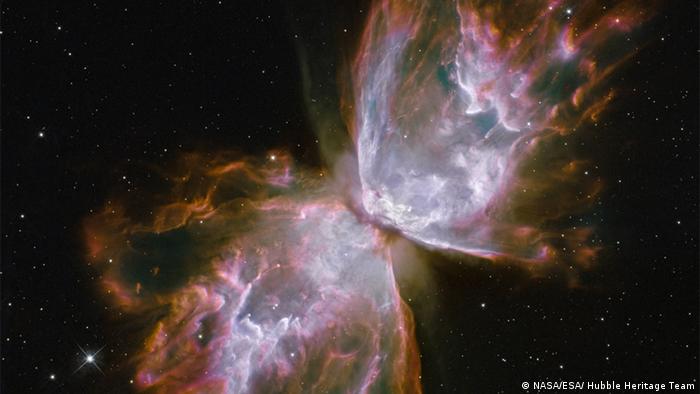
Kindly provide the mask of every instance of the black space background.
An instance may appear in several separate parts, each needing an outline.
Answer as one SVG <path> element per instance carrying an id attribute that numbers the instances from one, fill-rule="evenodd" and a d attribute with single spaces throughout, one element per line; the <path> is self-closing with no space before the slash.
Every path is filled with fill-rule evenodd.
<path id="1" fill-rule="evenodd" d="M 285 2 L 183 1 L 179 2 L 136 1 L 36 2 L 4 1 L 2 7 L 2 292 L 1 372 L 2 392 L 129 393 L 131 372 L 124 362 L 140 335 L 141 322 L 124 320 L 97 296 L 98 280 L 82 259 L 80 221 L 116 193 L 138 193 L 151 187 L 143 166 L 176 160 L 182 152 L 232 148 L 253 154 L 284 146 L 302 163 L 319 165 L 318 146 L 303 98 L 298 45 L 308 48 L 309 62 L 314 63 L 316 88 L 332 108 L 336 104 L 335 67 L 356 41 L 367 9 L 367 4 L 292 4 Z M 601 380 L 663 382 L 670 380 L 698 383 L 698 10 L 695 1 L 670 2 L 644 29 L 642 49 L 610 83 L 622 92 L 592 138 L 598 174 L 609 184 L 592 213 L 605 246 L 598 268 L 583 275 L 581 288 L 571 290 L 560 277 L 530 279 L 517 268 L 464 262 L 428 254 L 435 283 L 428 295 L 403 294 L 415 310 L 426 392 L 518 393 L 522 380 Z M 81 361 L 78 345 L 92 349 L 105 345 L 100 362 L 106 376 L 89 367 L 73 373 Z"/>

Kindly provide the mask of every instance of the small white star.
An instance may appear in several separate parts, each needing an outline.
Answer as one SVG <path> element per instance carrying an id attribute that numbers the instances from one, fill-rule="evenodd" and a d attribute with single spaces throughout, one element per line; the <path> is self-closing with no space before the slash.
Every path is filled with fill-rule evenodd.
<path id="1" fill-rule="evenodd" d="M 38 135 L 39 138 L 42 138 L 46 135 L 42 132 L 39 132 Z"/>
<path id="2" fill-rule="evenodd" d="M 49 379 L 51 380 L 55 380 L 56 378 L 55 374 L 50 374 Z"/>
<path id="3" fill-rule="evenodd" d="M 84 361 L 74 372 L 74 373 L 81 369 L 86 365 L 89 364 L 95 367 L 99 371 L 103 374 L 104 373 L 97 363 L 96 357 L 104 348 L 104 346 L 95 352 L 94 353 L 90 353 L 86 351 L 78 344 L 79 349 L 83 353 L 84 357 Z"/>
<path id="4" fill-rule="evenodd" d="M 486 306 L 486 303 L 481 303 L 480 306 L 483 310 Z"/>

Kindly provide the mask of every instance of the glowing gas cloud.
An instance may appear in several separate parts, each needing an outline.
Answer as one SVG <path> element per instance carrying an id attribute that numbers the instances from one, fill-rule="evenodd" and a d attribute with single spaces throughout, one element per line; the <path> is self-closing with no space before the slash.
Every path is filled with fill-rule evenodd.
<path id="1" fill-rule="evenodd" d="M 386 0 L 373 7 L 352 71 L 352 89 L 347 107 L 356 143 L 364 209 L 381 224 L 398 230 L 411 239 L 431 247 L 455 250 L 486 257 L 506 255 L 535 260 L 548 260 L 551 249 L 546 234 L 532 227 L 532 218 L 522 221 L 512 214 L 523 196 L 540 178 L 551 184 L 578 173 L 572 167 L 582 167 L 570 157 L 553 160 L 543 168 L 548 174 L 533 174 L 533 157 L 549 143 L 590 121 L 594 121 L 615 93 L 603 83 L 620 62 L 631 54 L 633 47 L 621 50 L 634 23 L 646 16 L 633 2 L 622 3 L 611 9 L 594 2 L 577 2 L 566 7 L 563 2 L 504 2 L 480 1 L 434 2 Z M 568 208 L 545 216 L 571 213 Z M 589 185 L 591 193 L 598 187 Z"/>
<path id="2" fill-rule="evenodd" d="M 419 390 L 417 352 L 413 336 L 412 316 L 398 295 L 384 234 L 362 221 L 317 180 L 292 177 L 286 156 L 276 152 L 264 165 L 253 165 L 246 161 L 225 161 L 212 165 L 195 156 L 186 160 L 194 173 L 176 178 L 180 192 L 172 203 L 167 203 L 146 222 L 135 223 L 124 217 L 124 208 L 111 207 L 87 221 L 92 259 L 104 266 L 107 289 L 129 312 L 142 313 L 162 306 L 167 312 L 156 324 L 138 360 L 137 384 L 143 388 L 155 387 L 161 392 L 326 392 L 351 391 L 414 392 Z"/>
<path id="3" fill-rule="evenodd" d="M 149 335 L 134 359 L 136 387 L 150 392 L 209 393 L 286 392 L 420 393 L 420 364 L 411 313 L 399 296 L 392 266 L 391 238 L 397 233 L 425 247 L 541 267 L 551 260 L 586 266 L 596 256 L 590 228 L 561 220 L 592 205 L 602 180 L 584 176 L 588 163 L 566 148 L 566 138 L 592 127 L 615 94 L 605 81 L 634 50 L 627 42 L 628 35 L 647 15 L 631 1 L 611 8 L 592 2 L 565 3 L 538 1 L 513 4 L 489 1 L 432 2 L 387 0 L 374 3 L 348 76 L 342 108 L 356 148 L 344 156 L 334 177 L 312 169 L 294 168 L 293 159 L 280 150 L 260 159 L 228 154 L 191 154 L 183 157 L 176 169 L 163 172 L 172 192 L 152 197 L 152 202 L 119 200 L 85 221 L 86 240 L 90 264 L 99 269 L 108 299 L 128 314 L 150 317 Z"/>

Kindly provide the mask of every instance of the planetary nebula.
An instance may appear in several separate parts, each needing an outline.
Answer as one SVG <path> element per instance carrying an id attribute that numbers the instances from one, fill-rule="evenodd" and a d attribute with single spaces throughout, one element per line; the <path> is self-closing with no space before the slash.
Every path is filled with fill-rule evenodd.
<path id="1" fill-rule="evenodd" d="M 645 15 L 631 1 L 609 8 L 593 2 L 577 2 L 575 12 L 558 2 L 434 2 L 385 0 L 374 3 L 348 74 L 342 108 L 355 150 L 344 154 L 335 174 L 298 166 L 281 150 L 260 159 L 225 153 L 184 155 L 175 169 L 162 170 L 168 193 L 109 202 L 103 211 L 85 220 L 88 261 L 100 272 L 108 299 L 130 315 L 150 316 L 149 336 L 134 358 L 135 386 L 148 392 L 211 393 L 285 392 L 414 393 L 422 390 L 412 314 L 399 295 L 393 269 L 391 242 L 399 235 L 427 248 L 497 261 L 506 260 L 537 268 L 563 262 L 567 268 L 588 266 L 597 252 L 589 227 L 565 220 L 592 205 L 602 180 L 583 176 L 587 161 L 566 147 L 566 138 L 591 128 L 615 94 L 606 82 L 617 66 L 632 54 L 623 42 Z"/>

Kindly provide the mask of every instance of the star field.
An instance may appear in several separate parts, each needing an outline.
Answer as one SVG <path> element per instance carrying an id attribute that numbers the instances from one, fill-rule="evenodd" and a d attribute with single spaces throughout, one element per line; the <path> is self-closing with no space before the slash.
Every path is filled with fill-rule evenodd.
<path id="1" fill-rule="evenodd" d="M 104 274 L 86 261 L 82 233 L 85 218 L 100 211 L 114 196 L 142 203 L 144 217 L 155 215 L 144 202 L 163 190 L 167 181 L 156 165 L 175 165 L 183 154 L 228 149 L 279 160 L 269 149 L 284 147 L 300 164 L 328 169 L 322 155 L 352 145 L 341 126 L 338 72 L 362 30 L 369 4 L 333 5 L 272 2 L 119 2 L 97 1 L 80 4 L 8 3 L 2 4 L 2 153 L 1 382 L 1 392 L 72 393 L 118 393 L 134 391 L 133 348 L 148 335 L 144 327 L 152 322 L 129 316 L 107 302 L 99 287 Z M 422 261 L 415 268 L 426 280 L 417 284 L 401 271 L 396 275 L 402 297 L 414 312 L 424 392 L 519 392 L 522 380 L 591 380 L 698 381 L 698 7 L 690 2 L 664 6 L 643 30 L 633 55 L 611 80 L 620 93 L 588 135 L 563 137 L 561 151 L 585 153 L 592 158 L 576 176 L 601 180 L 605 186 L 587 212 L 568 215 L 565 222 L 577 227 L 595 226 L 594 245 L 602 248 L 594 268 L 581 272 L 577 286 L 571 286 L 565 273 L 570 267 L 533 278 L 518 265 L 493 265 L 477 258 L 417 249 Z M 575 2 L 561 8 L 562 18 L 576 16 Z"/>

